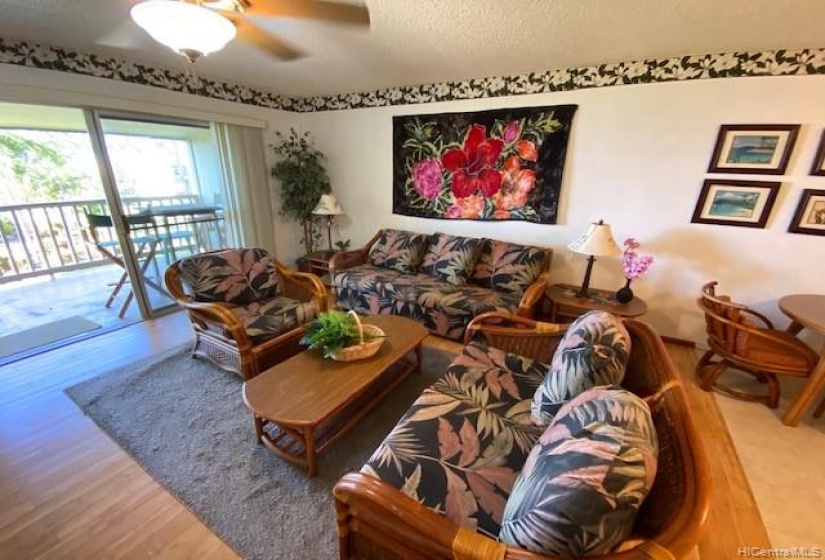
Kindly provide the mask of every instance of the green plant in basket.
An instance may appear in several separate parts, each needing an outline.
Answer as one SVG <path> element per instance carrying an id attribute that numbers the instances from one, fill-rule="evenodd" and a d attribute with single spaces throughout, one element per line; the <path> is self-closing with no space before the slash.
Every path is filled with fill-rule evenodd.
<path id="1" fill-rule="evenodd" d="M 318 317 L 307 325 L 305 335 L 300 339 L 300 344 L 307 346 L 311 349 L 320 349 L 325 357 L 333 357 L 334 353 L 346 347 L 358 344 L 362 341 L 361 329 L 354 315 L 340 311 L 335 310 L 321 313 Z M 363 341 L 367 342 L 377 338 L 381 338 L 365 330 L 363 334 Z"/>

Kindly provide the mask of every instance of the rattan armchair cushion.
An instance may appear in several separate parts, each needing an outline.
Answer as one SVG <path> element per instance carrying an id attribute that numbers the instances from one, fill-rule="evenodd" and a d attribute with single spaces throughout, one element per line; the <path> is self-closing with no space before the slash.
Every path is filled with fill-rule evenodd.
<path id="1" fill-rule="evenodd" d="M 555 415 L 565 403 L 591 387 L 602 385 L 620 385 L 623 379 L 631 350 L 630 336 L 619 318 L 602 311 L 590 311 L 576 319 L 567 330 L 555 351 L 549 371 L 534 396 L 531 412 L 534 424 L 548 426 Z"/>
<path id="2" fill-rule="evenodd" d="M 243 306 L 236 306 L 227 308 L 242 322 L 247 335 L 253 344 L 258 344 L 303 325 L 314 319 L 320 312 L 319 303 L 314 300 L 305 302 L 281 296 L 277 296 L 272 299 L 259 302 L 253 302 Z"/>
<path id="3" fill-rule="evenodd" d="M 499 537 L 501 541 L 539 553 L 566 558 L 577 558 L 590 555 L 608 554 L 631 533 L 638 510 L 653 485 L 657 467 L 658 441 L 650 410 L 643 399 L 624 389 L 614 386 L 599 386 L 585 391 L 563 406 L 529 455 L 508 500 Z"/>
<path id="4" fill-rule="evenodd" d="M 181 277 L 191 290 L 194 301 L 207 302 L 219 302 L 237 305 L 243 305 L 276 297 L 278 289 L 278 274 L 273 260 L 265 250 L 260 248 L 243 248 L 218 251 L 196 255 L 180 260 L 179 268 Z"/>

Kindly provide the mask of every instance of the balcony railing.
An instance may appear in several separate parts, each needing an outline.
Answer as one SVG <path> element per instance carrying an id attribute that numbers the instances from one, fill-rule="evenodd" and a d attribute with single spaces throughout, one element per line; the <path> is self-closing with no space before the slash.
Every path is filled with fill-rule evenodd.
<path id="1" fill-rule="evenodd" d="M 88 229 L 85 217 L 85 211 L 110 215 L 105 199 L 89 199 L 66 202 L 53 202 L 0 206 L 0 283 L 18 279 L 100 265 L 108 262 L 91 246 L 86 242 L 83 232 Z M 136 214 L 150 206 L 194 204 L 199 201 L 198 195 L 183 195 L 162 197 L 131 197 L 122 199 L 126 214 Z M 104 233 L 101 237 L 106 241 L 113 239 L 113 233 Z"/>

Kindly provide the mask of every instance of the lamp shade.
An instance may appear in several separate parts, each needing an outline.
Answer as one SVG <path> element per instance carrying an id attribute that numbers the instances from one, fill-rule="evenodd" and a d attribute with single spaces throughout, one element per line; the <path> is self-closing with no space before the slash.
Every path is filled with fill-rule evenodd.
<path id="1" fill-rule="evenodd" d="M 339 215 L 344 214 L 344 210 L 333 194 L 322 194 L 318 203 L 311 213 L 317 215 Z"/>
<path id="2" fill-rule="evenodd" d="M 604 224 L 601 220 L 597 223 L 591 223 L 587 231 L 580 237 L 571 243 L 567 248 L 578 253 L 599 257 L 618 256 L 622 254 L 622 250 L 613 237 L 610 225 Z"/>
<path id="3" fill-rule="evenodd" d="M 219 50 L 235 37 L 236 29 L 233 23 L 221 15 L 207 8 L 185 2 L 169 0 L 148 0 L 137 4 L 132 8 L 130 14 L 135 23 L 148 32 L 155 40 L 190 59 Z"/>

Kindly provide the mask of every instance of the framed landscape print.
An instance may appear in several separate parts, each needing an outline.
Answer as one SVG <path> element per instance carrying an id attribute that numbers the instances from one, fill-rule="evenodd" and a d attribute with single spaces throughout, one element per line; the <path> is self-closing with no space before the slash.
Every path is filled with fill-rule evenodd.
<path id="1" fill-rule="evenodd" d="M 786 125 L 721 125 L 708 171 L 714 173 L 758 174 L 781 175 L 785 173 L 799 131 L 800 125 Z"/>
<path id="2" fill-rule="evenodd" d="M 825 131 L 823 131 L 817 151 L 815 155 L 810 174 L 816 176 L 825 176 Z"/>
<path id="3" fill-rule="evenodd" d="M 692 219 L 692 223 L 700 223 L 760 228 L 765 227 L 779 190 L 781 183 L 777 182 L 718 180 L 709 179 L 704 182 Z"/>
<path id="4" fill-rule="evenodd" d="M 802 194 L 799 204 L 791 221 L 788 231 L 794 233 L 800 233 L 816 235 L 825 235 L 825 190 L 805 189 Z"/>

